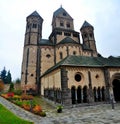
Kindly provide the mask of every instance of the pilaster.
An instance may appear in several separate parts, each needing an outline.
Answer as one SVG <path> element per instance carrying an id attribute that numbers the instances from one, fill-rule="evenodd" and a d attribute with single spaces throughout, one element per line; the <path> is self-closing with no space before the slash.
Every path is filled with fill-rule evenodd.
<path id="1" fill-rule="evenodd" d="M 61 68 L 61 83 L 62 97 L 62 104 L 66 106 L 67 105 L 71 105 L 72 104 L 71 95 L 71 91 L 72 90 L 68 89 L 68 83 L 67 72 L 65 68 Z"/>

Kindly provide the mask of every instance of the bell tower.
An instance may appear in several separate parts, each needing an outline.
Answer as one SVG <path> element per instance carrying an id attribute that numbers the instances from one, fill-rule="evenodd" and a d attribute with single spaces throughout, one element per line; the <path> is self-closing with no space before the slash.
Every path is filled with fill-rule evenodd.
<path id="1" fill-rule="evenodd" d="M 94 51 L 92 52 L 97 55 L 97 51 L 96 46 L 94 35 L 94 27 L 86 21 L 85 21 L 82 26 L 81 29 L 80 29 L 83 41 L 83 45 L 86 45 L 84 46 L 90 49 Z"/>
<path id="2" fill-rule="evenodd" d="M 38 92 L 36 91 L 37 85 L 39 82 L 38 78 L 38 74 L 39 74 L 37 69 L 39 65 L 39 57 L 38 59 L 39 55 L 38 56 L 39 52 L 39 48 L 38 46 L 40 41 L 42 37 L 42 26 L 43 20 L 41 16 L 35 11 L 33 13 L 29 15 L 26 19 L 27 23 L 26 24 L 26 28 L 24 44 L 23 52 L 22 69 L 21 80 L 22 90 L 23 88 L 25 92 Z"/>

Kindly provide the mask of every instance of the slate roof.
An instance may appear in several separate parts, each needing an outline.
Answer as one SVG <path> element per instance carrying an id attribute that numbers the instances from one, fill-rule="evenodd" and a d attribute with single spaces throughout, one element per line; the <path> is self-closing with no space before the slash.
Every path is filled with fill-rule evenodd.
<path id="1" fill-rule="evenodd" d="M 85 20 L 80 30 L 83 28 L 88 27 L 92 27 L 93 29 L 93 26 L 86 21 Z"/>
<path id="2" fill-rule="evenodd" d="M 71 38 L 69 37 L 67 37 L 65 38 L 58 43 L 59 44 L 64 44 L 69 43 L 78 44 L 80 43 L 78 43 Z"/>
<path id="3" fill-rule="evenodd" d="M 69 56 L 65 58 L 59 62 L 54 66 L 47 70 L 41 77 L 49 73 L 55 69 L 61 66 L 65 66 L 78 67 L 101 67 L 99 68 L 106 67 L 120 67 L 120 57 L 111 57 L 107 58 L 101 57 L 96 57 L 80 56 L 76 56 L 72 55 L 70 56 Z"/>
<path id="4" fill-rule="evenodd" d="M 28 18 L 34 16 L 35 17 L 39 17 L 43 20 L 41 16 L 39 15 L 37 11 L 35 11 L 26 18 Z"/>
<path id="5" fill-rule="evenodd" d="M 57 17 L 59 14 L 64 12 L 70 17 L 72 18 L 70 19 L 73 19 L 67 12 L 63 7 L 62 9 L 62 5 L 60 8 L 56 10 L 53 14 L 53 17 Z"/>
<path id="6" fill-rule="evenodd" d="M 49 46 L 53 45 L 53 43 L 46 39 L 42 39 L 39 41 L 39 45 L 45 45 Z"/>

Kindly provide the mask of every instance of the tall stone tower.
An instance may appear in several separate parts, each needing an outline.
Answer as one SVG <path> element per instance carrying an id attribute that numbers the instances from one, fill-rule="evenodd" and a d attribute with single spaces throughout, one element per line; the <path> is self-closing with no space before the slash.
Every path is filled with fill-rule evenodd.
<path id="1" fill-rule="evenodd" d="M 81 29 L 80 29 L 83 41 L 83 45 L 88 48 L 92 50 L 93 50 L 93 53 L 95 57 L 95 53 L 97 57 L 97 52 L 95 40 L 94 35 L 94 27 L 86 21 L 85 21 L 82 26 Z"/>
<path id="2" fill-rule="evenodd" d="M 40 62 L 39 64 L 39 49 L 38 44 L 39 46 L 39 41 L 41 40 L 42 36 L 42 26 L 43 20 L 41 16 L 35 11 L 27 17 L 26 22 L 27 20 L 26 28 L 24 44 L 23 54 L 22 69 L 21 83 L 22 87 L 25 91 L 29 90 L 34 91 L 36 92 L 37 90 L 37 86 L 39 83 L 39 70 L 38 70 Z"/>

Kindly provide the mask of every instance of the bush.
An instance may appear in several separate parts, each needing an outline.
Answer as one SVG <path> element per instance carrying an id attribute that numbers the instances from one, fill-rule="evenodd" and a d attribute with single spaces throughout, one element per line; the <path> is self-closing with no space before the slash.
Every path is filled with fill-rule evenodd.
<path id="1" fill-rule="evenodd" d="M 10 83 L 10 86 L 9 91 L 12 92 L 14 91 L 14 84 L 12 83 Z"/>
<path id="2" fill-rule="evenodd" d="M 32 95 L 22 94 L 21 97 L 22 100 L 32 100 L 33 98 L 33 96 Z"/>
<path id="3" fill-rule="evenodd" d="M 14 94 L 18 95 L 22 95 L 22 90 L 14 90 L 14 92 L 13 90 Z"/>
<path id="4" fill-rule="evenodd" d="M 43 111 L 39 112 L 39 115 L 43 117 L 47 116 L 45 115 L 47 114 Z"/>
<path id="5" fill-rule="evenodd" d="M 2 80 L 0 78 L 0 92 L 3 91 L 4 87 L 4 84 Z"/>
<path id="6" fill-rule="evenodd" d="M 63 107 L 64 106 L 60 105 L 58 106 L 57 107 L 57 112 L 60 113 L 62 112 Z"/>
<path id="7" fill-rule="evenodd" d="M 13 102 L 15 103 L 15 104 L 21 107 L 23 106 L 23 102 L 18 100 L 17 100 Z"/>
<path id="8" fill-rule="evenodd" d="M 33 112 L 37 114 L 40 112 L 42 112 L 42 109 L 40 105 L 35 105 L 34 109 L 33 107 Z"/>

